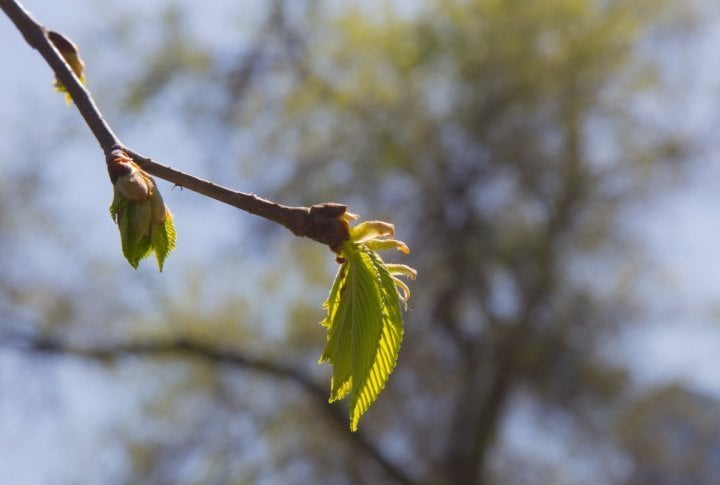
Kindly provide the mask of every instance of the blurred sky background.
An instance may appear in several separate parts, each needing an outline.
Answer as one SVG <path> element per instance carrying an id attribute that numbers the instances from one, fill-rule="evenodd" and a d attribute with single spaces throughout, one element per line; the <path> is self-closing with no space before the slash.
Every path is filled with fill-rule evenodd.
<path id="1" fill-rule="evenodd" d="M 302 346 L 288 350 L 288 329 L 301 313 L 303 323 L 322 320 L 321 306 L 336 268 L 329 251 L 238 211 L 159 181 L 164 199 L 177 218 L 178 245 L 161 275 L 149 259 L 134 271 L 122 258 L 118 233 L 108 214 L 112 193 L 100 150 L 76 111 L 52 90 L 52 73 L 39 55 L 30 48 L 6 17 L 0 18 L 0 172 L 0 340 L 0 482 L 11 484 L 70 483 L 216 483 L 292 483 L 296 477 L 317 477 L 307 457 L 288 463 L 267 458 L 277 451 L 258 417 L 297 400 L 300 389 L 284 390 L 291 396 L 280 400 L 261 375 L 236 377 L 244 371 L 215 372 L 192 364 L 174 366 L 142 356 L 129 357 L 110 369 L 84 358 L 28 351 L 22 343 L 41 335 L 79 346 L 189 335 L 220 345 L 235 339 L 247 342 L 250 354 L 293 363 L 329 390 L 329 369 L 315 365 L 325 340 L 322 327 L 303 326 Z M 671 132 L 690 146 L 668 169 L 652 176 L 650 192 L 621 211 L 619 238 L 632 241 L 627 287 L 637 311 L 611 338 L 598 340 L 597 348 L 606 359 L 628 370 L 634 397 L 671 383 L 720 403 L 720 189 L 719 137 L 720 115 L 720 7 L 715 1 L 688 2 L 683 20 L 662 43 L 644 42 L 634 51 L 656 63 L 663 88 L 628 100 L 645 125 Z M 39 21 L 76 41 L 86 62 L 88 85 L 110 125 L 128 147 L 173 167 L 239 190 L 295 199 L 278 201 L 301 205 L 318 203 L 317 192 L 287 191 L 294 142 L 269 151 L 256 133 L 272 132 L 280 115 L 269 106 L 225 133 L 205 120 L 224 103 L 222 96 L 201 90 L 204 67 L 216 77 L 228 72 L 218 59 L 232 63 L 250 49 L 268 16 L 269 2 L 76 0 L 59 2 L 25 0 L 24 4 Z M 608 476 L 597 476 L 598 463 L 565 464 L 572 439 L 564 443 L 562 422 L 548 425 L 556 434 L 551 439 L 536 423 L 538 414 L 531 398 L 520 396 L 509 405 L 499 442 L 527 460 L 553 464 L 555 483 L 618 483 L 631 477 L 632 459 L 612 451 Z M 423 239 L 378 200 L 363 200 L 363 193 L 332 192 L 333 176 L 344 181 L 355 174 L 335 165 L 324 172 L 329 181 L 320 191 L 369 219 L 391 220 L 414 251 L 407 264 L 420 267 L 407 324 L 428 313 L 421 303 L 423 285 L 434 275 L 422 273 Z M 363 420 L 371 440 L 422 483 L 425 470 L 417 468 L 406 436 L 381 434 L 370 412 Z M 362 15 L 382 17 L 392 7 L 401 18 L 412 18 L 424 9 L 413 2 L 324 2 L 324 16 L 361 4 Z M 158 93 L 138 93 L 138 83 L 158 54 L 169 57 L 169 78 L 158 82 Z M 586 261 L 577 268 L 583 280 L 614 284 L 617 268 L 601 259 Z M 181 36 L 192 52 L 171 53 L 173 15 L 180 17 Z M 360 464 L 342 478 L 349 483 L 368 483 L 384 475 L 367 475 Z M 401 413 L 402 403 L 380 395 L 385 414 Z M 499 477 L 514 463 L 497 460 L 492 471 Z M 285 93 L 290 89 L 276 78 L 265 88 Z M 233 459 L 206 464 L 213 451 Z M 437 471 L 428 483 L 453 483 Z M 251 394 L 260 404 L 238 404 Z M 273 439 L 287 438 L 279 424 Z M 516 476 L 513 483 L 542 483 Z M 297 430 L 299 425 L 289 417 L 284 425 Z M 189 63 L 197 73 L 182 74 Z M 303 413 L 295 420 L 314 420 Z M 173 54 L 182 62 L 172 67 Z M 248 324 L 235 327 L 237 318 Z"/>

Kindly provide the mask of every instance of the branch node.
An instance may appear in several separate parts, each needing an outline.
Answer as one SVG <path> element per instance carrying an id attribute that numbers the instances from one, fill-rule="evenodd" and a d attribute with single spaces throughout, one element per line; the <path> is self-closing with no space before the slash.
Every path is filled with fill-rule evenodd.
<path id="1" fill-rule="evenodd" d="M 314 205 L 310 208 L 305 225 L 303 226 L 301 235 L 322 243 L 328 245 L 333 252 L 340 253 L 342 249 L 342 244 L 350 238 L 349 233 L 348 222 L 342 217 L 347 211 L 347 206 L 338 203 L 328 202 Z"/>

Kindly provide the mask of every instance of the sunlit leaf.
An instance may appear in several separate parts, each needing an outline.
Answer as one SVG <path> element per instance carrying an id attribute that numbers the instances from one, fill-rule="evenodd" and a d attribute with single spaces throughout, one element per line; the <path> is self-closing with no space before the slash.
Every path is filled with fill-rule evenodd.
<path id="1" fill-rule="evenodd" d="M 386 266 L 388 271 L 393 275 L 398 275 L 407 277 L 414 280 L 417 276 L 417 272 L 415 269 L 403 264 L 387 264 Z"/>
<path id="2" fill-rule="evenodd" d="M 163 269 L 164 262 L 168 255 L 175 247 L 176 234 L 174 227 L 172 215 L 168 210 L 164 221 L 159 223 L 153 223 L 151 230 L 151 239 L 160 271 L 164 270 Z"/>
<path id="3" fill-rule="evenodd" d="M 403 333 L 403 325 L 400 307 L 400 298 L 393 278 L 380 256 L 365 245 L 348 241 L 343 246 L 342 263 L 325 306 L 329 314 L 322 324 L 329 328 L 328 342 L 320 360 L 333 365 L 330 402 L 349 396 L 350 420 L 350 429 L 356 431 L 360 419 L 381 392 L 396 364 Z"/>
<path id="4" fill-rule="evenodd" d="M 394 236 L 394 225 L 380 221 L 366 221 L 355 226 L 350 229 L 350 236 L 351 240 L 358 243 L 362 243 L 374 239 L 381 237 L 390 237 Z"/>
<path id="5" fill-rule="evenodd" d="M 365 242 L 365 245 L 369 248 L 376 251 L 392 249 L 396 249 L 408 255 L 410 251 L 407 245 L 401 241 L 393 239 L 374 239 Z"/>

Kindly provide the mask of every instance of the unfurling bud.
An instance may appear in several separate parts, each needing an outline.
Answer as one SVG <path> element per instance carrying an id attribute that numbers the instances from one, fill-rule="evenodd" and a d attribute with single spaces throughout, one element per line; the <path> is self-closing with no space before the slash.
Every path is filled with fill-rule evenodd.
<path id="1" fill-rule="evenodd" d="M 47 31 L 47 37 L 58 50 L 82 84 L 85 84 L 84 69 L 85 65 L 79 55 L 79 51 L 76 45 L 66 37 L 59 33 L 52 31 Z M 72 99 L 63 83 L 56 77 L 54 84 L 55 90 L 66 93 L 65 95 L 68 106 Z"/>
<path id="2" fill-rule="evenodd" d="M 123 151 L 118 149 L 111 152 L 112 159 L 108 166 L 108 171 L 110 175 L 111 181 L 116 189 L 124 196 L 130 200 L 137 202 L 148 200 L 152 195 L 155 190 L 155 181 L 149 176 Z"/>
<path id="3" fill-rule="evenodd" d="M 113 151 L 108 159 L 108 169 L 114 188 L 114 198 L 110 208 L 111 217 L 118 225 L 120 231 L 123 253 L 132 267 L 137 268 L 139 261 L 154 251 L 161 272 L 168 253 L 175 247 L 176 237 L 171 213 L 167 208 L 153 179 L 146 173 L 123 151 L 118 149 Z"/>

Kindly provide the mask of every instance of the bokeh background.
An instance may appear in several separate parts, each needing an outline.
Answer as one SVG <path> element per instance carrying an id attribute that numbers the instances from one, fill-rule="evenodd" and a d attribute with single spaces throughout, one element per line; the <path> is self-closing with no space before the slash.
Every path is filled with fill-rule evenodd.
<path id="1" fill-rule="evenodd" d="M 108 214 L 112 193 L 102 154 L 74 108 L 52 91 L 52 73 L 7 19 L 0 17 L 0 480 L 7 484 L 141 483 L 720 484 L 720 164 L 716 156 L 720 147 L 720 7 L 712 0 L 532 0 L 332 1 L 328 0 L 220 1 L 26 0 L 25 4 L 41 22 L 76 41 L 86 62 L 88 85 L 108 120 L 125 144 L 168 165 L 234 188 L 298 206 L 337 200 L 365 218 L 392 221 L 413 254 L 394 259 L 417 268 L 399 363 L 386 388 L 353 435 L 341 404 L 327 404 L 330 368 L 316 365 L 325 341 L 321 307 L 337 267 L 327 248 L 219 203 L 160 181 L 161 192 L 176 218 L 178 245 L 161 275 L 150 260 L 134 271 L 122 258 L 118 233 Z"/>

